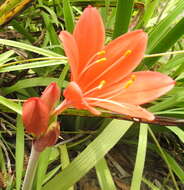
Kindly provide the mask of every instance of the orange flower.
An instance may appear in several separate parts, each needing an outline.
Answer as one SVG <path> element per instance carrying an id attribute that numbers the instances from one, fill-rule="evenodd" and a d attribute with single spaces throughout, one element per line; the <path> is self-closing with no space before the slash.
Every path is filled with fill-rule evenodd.
<path id="1" fill-rule="evenodd" d="M 27 132 L 36 136 L 36 137 L 40 137 L 42 135 L 46 133 L 49 127 L 50 113 L 53 109 L 54 106 L 59 99 L 61 94 L 60 89 L 57 85 L 56 83 L 51 83 L 44 91 L 39 99 L 39 97 L 34 97 L 27 99 L 23 105 L 22 116 L 22 117 L 25 128 Z"/>
<path id="2" fill-rule="evenodd" d="M 79 109 L 85 109 L 96 115 L 100 115 L 100 111 L 94 107 L 98 107 L 133 117 L 142 118 L 149 120 L 153 120 L 155 115 L 140 107 L 139 105 L 149 102 L 159 97 L 172 89 L 175 83 L 170 77 L 157 72 L 148 71 L 132 72 L 138 65 L 143 58 L 147 43 L 147 34 L 141 30 L 126 33 L 109 43 L 108 45 L 104 46 L 104 37 L 105 35 L 103 22 L 97 9 L 90 6 L 85 9 L 78 22 L 74 30 L 73 35 L 66 31 L 62 31 L 59 36 L 63 44 L 71 69 L 71 81 L 64 92 L 65 99 L 61 105 L 57 107 L 53 113 L 60 113 L 69 106 L 73 106 Z"/>

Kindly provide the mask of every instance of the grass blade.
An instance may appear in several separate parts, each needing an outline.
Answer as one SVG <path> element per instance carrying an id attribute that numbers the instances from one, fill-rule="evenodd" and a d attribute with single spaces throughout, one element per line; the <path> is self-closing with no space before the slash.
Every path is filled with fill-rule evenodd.
<path id="1" fill-rule="evenodd" d="M 10 40 L 0 39 L 0 44 L 14 47 L 26 50 L 42 55 L 49 57 L 61 57 L 61 55 L 56 53 L 52 51 L 51 51 L 41 48 L 34 46 L 19 42 L 17 42 Z"/>
<path id="2" fill-rule="evenodd" d="M 116 190 L 116 188 L 112 177 L 110 171 L 106 162 L 105 158 L 103 158 L 95 165 L 97 166 L 95 166 L 98 179 L 101 189 L 102 190 Z"/>
<path id="3" fill-rule="evenodd" d="M 128 31 L 128 29 L 131 17 L 133 6 L 134 0 L 117 0 L 116 14 L 114 30 L 113 35 L 113 39 Z"/>
<path id="4" fill-rule="evenodd" d="M 150 51 L 150 54 L 159 53 L 161 53 L 166 51 L 171 48 L 184 33 L 183 29 L 184 27 L 184 17 L 182 18 L 181 18 L 179 22 L 169 31 L 165 37 L 161 40 L 160 41 L 155 48 Z M 143 63 L 149 67 L 153 66 L 154 64 L 160 57 L 154 57 L 152 58 L 146 58 Z"/>
<path id="5" fill-rule="evenodd" d="M 139 135 L 138 150 L 137 150 L 135 166 L 134 168 L 132 181 L 131 184 L 131 190 L 139 190 L 141 186 L 142 177 L 144 166 L 146 154 L 147 140 L 148 129 L 148 125 L 146 124 L 141 124 L 140 129 Z"/>
<path id="6" fill-rule="evenodd" d="M 0 104 L 1 104 L 10 109 L 21 115 L 22 114 L 22 110 L 21 105 L 18 104 L 2 96 L 0 96 Z"/>
<path id="7" fill-rule="evenodd" d="M 16 189 L 19 190 L 21 186 L 22 180 L 21 181 L 23 172 L 24 156 L 24 129 L 21 116 L 19 114 L 17 118 L 16 133 L 16 154 L 15 152 L 16 160 L 15 158 L 16 162 Z"/>
<path id="8" fill-rule="evenodd" d="M 72 12 L 72 8 L 71 8 L 69 0 L 64 0 L 63 3 L 63 10 L 65 22 L 66 27 L 67 31 L 72 33 L 74 28 L 74 17 Z"/>
<path id="9" fill-rule="evenodd" d="M 22 70 L 29 69 L 38 68 L 52 66 L 64 64 L 66 63 L 66 60 L 56 60 L 58 61 L 53 60 L 49 60 L 47 61 L 36 61 L 32 63 L 27 63 L 18 65 L 8 66 L 0 68 L 0 73 L 12 71 Z"/>

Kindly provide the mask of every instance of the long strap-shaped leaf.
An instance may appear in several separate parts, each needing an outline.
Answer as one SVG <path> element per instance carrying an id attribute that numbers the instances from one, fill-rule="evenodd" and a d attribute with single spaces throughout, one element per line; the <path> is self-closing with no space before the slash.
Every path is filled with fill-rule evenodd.
<path id="1" fill-rule="evenodd" d="M 0 44 L 14 47 L 22 49 L 36 53 L 42 55 L 49 57 L 60 57 L 61 55 L 56 53 L 52 51 L 47 50 L 43 48 L 41 48 L 31 45 L 20 42 L 18 42 L 11 40 L 0 39 Z"/>
<path id="2" fill-rule="evenodd" d="M 148 128 L 147 124 L 141 124 L 140 128 L 139 137 L 138 147 L 137 152 L 135 166 L 133 174 L 133 176 L 131 184 L 131 190 L 139 190 L 141 186 L 141 184 L 143 172 L 145 161 L 147 145 L 147 138 Z"/>
<path id="3" fill-rule="evenodd" d="M 113 147 L 132 125 L 132 122 L 116 120 L 113 120 L 96 139 L 91 143 L 88 146 L 81 154 L 72 161 L 70 165 L 57 175 L 49 182 L 43 187 L 43 190 L 52 190 L 54 186 L 54 190 L 65 190 L 72 186 L 75 183 L 83 176 L 100 161 L 109 150 Z"/>

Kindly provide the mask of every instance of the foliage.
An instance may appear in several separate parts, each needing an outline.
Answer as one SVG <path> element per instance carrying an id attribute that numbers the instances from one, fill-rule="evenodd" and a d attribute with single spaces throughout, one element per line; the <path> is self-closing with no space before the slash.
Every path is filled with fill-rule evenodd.
<path id="1" fill-rule="evenodd" d="M 147 124 L 126 117 L 104 112 L 101 117 L 95 117 L 84 111 L 69 109 L 58 118 L 61 123 L 61 135 L 64 139 L 60 139 L 54 147 L 46 149 L 40 157 L 33 186 L 34 190 L 67 189 L 71 190 L 77 187 L 76 185 L 94 167 L 99 185 L 104 190 L 121 189 L 121 185 L 126 183 L 132 190 L 145 189 L 183 189 L 184 175 L 183 155 L 184 119 L 184 65 L 183 37 L 184 19 L 183 15 L 184 5 L 184 0 L 157 0 L 153 1 L 147 0 L 132 1 L 118 0 L 42 0 L 29 2 L 25 0 L 12 0 L 12 4 L 8 4 L 8 1 L 1 2 L 0 11 L 0 30 L 0 104 L 1 115 L 0 152 L 0 187 L 7 189 L 20 189 L 25 171 L 30 148 L 30 142 L 31 136 L 24 134 L 21 116 L 22 102 L 31 96 L 40 96 L 43 88 L 53 82 L 57 82 L 62 89 L 66 87 L 70 77 L 69 67 L 61 45 L 58 38 L 58 33 L 64 29 L 72 32 L 75 23 L 85 7 L 89 4 L 98 7 L 103 18 L 106 28 L 106 43 L 129 30 L 134 30 L 138 28 L 144 29 L 149 34 L 149 39 L 146 56 L 137 70 L 145 70 L 149 69 L 167 74 L 176 80 L 176 86 L 172 91 L 150 104 L 144 106 L 166 122 L 164 126 L 159 126 L 159 118 L 157 123 Z M 116 173 L 129 179 L 119 182 L 116 174 L 114 177 L 113 167 L 108 163 L 115 164 Z M 130 162 L 119 163 L 117 167 L 118 158 L 126 159 Z M 21 8 L 18 15 L 12 11 L 15 7 Z M 120 147 L 121 156 L 117 157 L 115 152 Z M 175 121 L 175 126 L 170 126 L 170 120 Z M 150 54 L 165 53 L 156 56 Z M 125 152 L 131 150 L 130 155 Z M 163 165 L 158 166 L 157 161 Z M 114 119 L 118 117 L 124 120 Z M 11 18 L 7 17 L 10 13 Z M 176 52 L 171 54 L 168 52 Z"/>

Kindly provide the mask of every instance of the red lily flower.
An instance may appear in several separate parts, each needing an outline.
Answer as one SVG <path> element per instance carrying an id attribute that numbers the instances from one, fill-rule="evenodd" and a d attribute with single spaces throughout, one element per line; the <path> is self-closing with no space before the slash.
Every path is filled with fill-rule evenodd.
<path id="1" fill-rule="evenodd" d="M 34 97 L 30 98 L 24 102 L 23 107 L 22 113 L 22 117 L 25 128 L 27 132 L 36 136 L 37 137 L 39 137 L 47 132 L 49 125 L 50 114 L 53 109 L 54 106 L 59 99 L 61 94 L 60 89 L 57 85 L 56 83 L 51 83 L 44 91 L 39 99 L 39 97 Z"/>
<path id="2" fill-rule="evenodd" d="M 175 82 L 169 77 L 160 73 L 151 71 L 131 72 L 137 67 L 144 55 L 147 43 L 147 34 L 140 30 L 129 32 L 121 36 L 104 46 L 104 37 L 105 35 L 103 22 L 97 9 L 90 6 L 85 9 L 78 22 L 74 30 L 73 35 L 66 31 L 62 31 L 59 36 L 62 42 L 71 67 L 71 81 L 64 92 L 65 99 L 61 105 L 57 107 L 53 113 L 57 113 L 58 114 L 68 107 L 73 106 L 79 109 L 85 109 L 97 115 L 101 112 L 94 107 L 98 107 L 133 117 L 142 118 L 149 120 L 153 120 L 155 115 L 140 107 L 139 105 L 150 102 L 164 94 L 173 88 Z"/>

